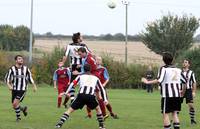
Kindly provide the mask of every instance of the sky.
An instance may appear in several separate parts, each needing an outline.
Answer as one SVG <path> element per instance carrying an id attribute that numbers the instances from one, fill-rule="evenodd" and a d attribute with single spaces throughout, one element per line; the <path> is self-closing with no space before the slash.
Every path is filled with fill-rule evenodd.
<path id="1" fill-rule="evenodd" d="M 55 34 L 60 34 L 71 35 L 72 33 L 79 32 L 89 35 L 97 35 L 111 33 L 111 34 L 120 33 L 125 33 L 125 7 L 120 0 L 115 0 L 117 6 L 113 9 L 108 8 L 107 4 L 109 0 L 34 0 L 33 15 L 33 32 L 42 34 L 47 32 L 51 32 Z M 166 15 L 169 11 L 174 14 L 181 15 L 185 13 L 193 15 L 200 19 L 200 0 L 129 0 L 130 3 L 128 7 L 128 34 L 133 35 L 137 34 L 144 30 L 147 23 L 159 19 L 162 15 Z M 19 25 L 23 25 L 30 26 L 30 10 L 31 0 L 0 0 L 0 24 L 9 24 L 15 26 Z M 199 27 L 196 34 L 200 34 L 200 29 Z"/>

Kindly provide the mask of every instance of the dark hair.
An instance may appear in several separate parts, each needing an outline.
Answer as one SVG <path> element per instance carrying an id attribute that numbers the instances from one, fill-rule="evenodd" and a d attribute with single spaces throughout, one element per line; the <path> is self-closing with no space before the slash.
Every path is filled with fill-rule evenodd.
<path id="1" fill-rule="evenodd" d="M 172 54 L 171 54 L 168 52 L 164 52 L 163 55 L 163 60 L 166 65 L 172 65 L 173 58 Z"/>
<path id="2" fill-rule="evenodd" d="M 72 37 L 72 41 L 75 43 L 78 43 L 78 38 L 79 40 L 81 35 L 80 32 L 76 32 L 78 33 L 74 33 Z"/>
<path id="3" fill-rule="evenodd" d="M 14 59 L 15 59 L 15 61 L 19 58 L 17 57 L 22 57 L 23 59 L 23 56 L 21 55 L 16 55 Z"/>
<path id="4" fill-rule="evenodd" d="M 86 72 L 90 72 L 91 70 L 91 66 L 89 64 L 85 64 L 84 67 L 84 71 Z"/>
<path id="5" fill-rule="evenodd" d="M 86 49 L 84 47 L 80 47 L 78 50 L 78 52 L 87 53 Z"/>
<path id="6" fill-rule="evenodd" d="M 191 66 L 191 60 L 189 59 L 183 59 L 187 61 L 188 61 L 188 62 Z"/>

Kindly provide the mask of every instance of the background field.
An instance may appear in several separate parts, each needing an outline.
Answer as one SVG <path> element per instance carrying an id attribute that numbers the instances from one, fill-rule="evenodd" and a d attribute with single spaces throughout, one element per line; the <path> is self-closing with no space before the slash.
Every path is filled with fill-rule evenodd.
<path id="1" fill-rule="evenodd" d="M 119 120 L 114 120 L 111 118 L 107 118 L 106 123 L 107 129 L 162 129 L 162 118 L 160 112 L 160 96 L 158 90 L 152 94 L 148 94 L 142 90 L 109 90 L 110 102 L 112 103 L 114 112 L 117 112 L 120 118 Z M 29 108 L 29 114 L 27 118 L 22 117 L 22 121 L 19 123 L 15 123 L 15 114 L 11 106 L 10 99 L 10 93 L 6 87 L 0 86 L 0 100 L 1 104 L 0 109 L 0 129 L 53 129 L 60 116 L 65 110 L 64 108 L 58 109 L 56 107 L 56 96 L 57 94 L 52 87 L 39 88 L 37 93 L 33 93 L 30 87 L 24 102 Z M 85 119 L 85 109 L 81 110 L 83 111 L 78 111 L 73 114 L 72 115 L 70 120 L 64 124 L 63 129 L 97 129 L 97 123 L 95 113 L 93 119 Z M 189 118 L 186 106 L 184 103 L 182 111 L 180 115 L 182 129 L 199 129 L 200 127 L 199 120 L 197 126 L 190 126 L 189 122 Z M 197 113 L 197 118 L 200 118 L 200 110 L 199 112 L 200 99 L 198 95 L 196 99 Z"/>
<path id="2" fill-rule="evenodd" d="M 124 55 L 125 51 L 124 42 L 116 41 L 85 41 L 85 42 L 88 46 L 94 53 L 98 55 L 107 54 L 114 57 L 114 59 L 120 61 L 124 61 Z M 145 45 L 140 42 L 129 42 L 128 45 L 128 59 L 129 63 L 152 63 L 159 64 L 161 63 L 160 58 L 161 60 L 161 57 L 153 52 L 150 51 Z M 68 43 L 72 42 L 69 40 L 65 41 L 67 40 L 48 39 L 36 39 L 35 41 L 34 48 L 36 48 L 43 51 L 50 52 L 55 46 L 59 45 L 62 47 L 66 47 L 67 43 Z"/>
<path id="3" fill-rule="evenodd" d="M 161 56 L 156 54 L 149 49 L 141 42 L 128 42 L 128 63 L 132 63 L 149 64 L 159 65 L 162 64 Z M 114 59 L 120 61 L 124 61 L 124 55 L 125 51 L 124 42 L 120 41 L 90 41 L 86 40 L 85 42 L 88 46 L 94 53 L 98 55 L 107 54 L 114 57 Z M 55 46 L 66 47 L 69 42 L 70 44 L 71 40 L 70 39 L 66 40 L 56 39 L 36 39 L 35 41 L 34 48 L 38 50 L 41 50 L 47 52 L 51 52 Z M 197 43 L 192 47 L 196 47 L 199 46 L 199 43 Z"/>

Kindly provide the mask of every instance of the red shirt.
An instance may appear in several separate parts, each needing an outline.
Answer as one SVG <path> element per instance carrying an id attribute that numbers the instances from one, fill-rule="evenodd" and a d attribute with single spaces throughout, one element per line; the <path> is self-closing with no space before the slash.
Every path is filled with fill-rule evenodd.
<path id="1" fill-rule="evenodd" d="M 61 84 L 62 86 L 66 86 L 69 85 L 71 77 L 71 73 L 69 68 L 58 68 L 54 73 L 53 80 L 56 80 L 59 87 Z"/>
<path id="2" fill-rule="evenodd" d="M 101 66 L 99 66 L 96 71 L 96 74 L 95 75 L 99 78 L 101 83 L 104 84 L 106 80 L 110 79 L 109 78 L 109 75 L 107 69 L 105 67 Z"/>
<path id="3" fill-rule="evenodd" d="M 93 57 L 91 53 L 88 53 L 86 57 L 82 59 L 82 72 L 84 72 L 83 67 L 85 64 L 90 64 L 91 69 L 91 73 L 94 75 L 95 75 L 97 68 L 96 61 Z"/>

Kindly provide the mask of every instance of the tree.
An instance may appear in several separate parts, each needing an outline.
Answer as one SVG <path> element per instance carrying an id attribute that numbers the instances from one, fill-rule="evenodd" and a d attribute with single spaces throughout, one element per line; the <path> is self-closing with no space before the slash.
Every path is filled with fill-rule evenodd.
<path id="1" fill-rule="evenodd" d="M 172 15 L 169 13 L 168 15 L 164 16 L 159 20 L 157 20 L 151 23 L 152 24 L 147 24 L 146 31 L 141 33 L 140 35 L 143 43 L 149 48 L 153 51 L 158 54 L 162 54 L 162 53 L 167 51 L 170 52 L 176 57 L 182 52 L 187 49 L 190 48 L 193 42 L 193 36 L 199 26 L 199 19 L 198 19 L 191 15 L 189 16 L 188 17 L 185 13 L 184 15 L 180 17 L 176 15 Z"/>
<path id="2" fill-rule="evenodd" d="M 15 43 L 14 45 L 15 40 L 15 36 L 16 38 L 14 31 L 13 32 L 13 27 L 9 25 L 1 25 L 0 28 L 0 49 L 3 50 L 11 50 L 15 48 Z"/>
<path id="3" fill-rule="evenodd" d="M 0 49 L 3 50 L 13 51 L 28 50 L 29 46 L 29 41 L 30 31 L 28 27 L 22 25 L 15 28 L 13 26 L 9 25 L 0 25 Z M 34 36 L 33 38 L 33 43 L 34 41 Z"/>
<path id="4" fill-rule="evenodd" d="M 28 52 L 29 48 L 30 33 L 30 29 L 27 27 L 23 25 L 19 25 L 21 26 L 17 26 L 15 29 L 14 27 L 14 31 L 16 36 L 16 43 L 18 47 L 17 46 L 16 50 L 27 50 Z M 34 35 L 33 37 L 33 41 L 32 45 L 34 42 Z"/>

